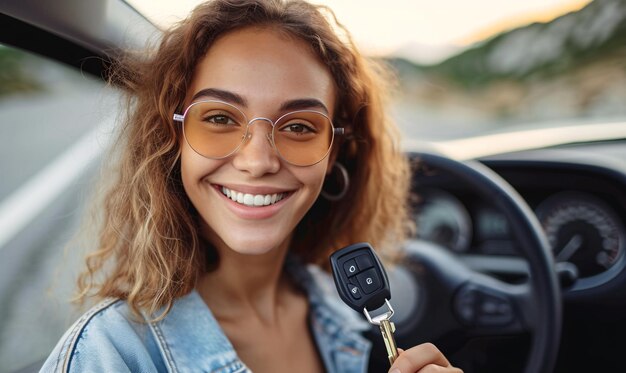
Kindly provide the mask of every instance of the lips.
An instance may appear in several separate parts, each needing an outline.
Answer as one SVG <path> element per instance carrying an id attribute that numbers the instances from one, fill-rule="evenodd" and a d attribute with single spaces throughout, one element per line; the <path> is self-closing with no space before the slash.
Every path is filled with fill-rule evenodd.
<path id="1" fill-rule="evenodd" d="M 250 207 L 262 207 L 272 205 L 278 202 L 287 196 L 290 192 L 285 192 L 266 194 L 258 194 L 246 193 L 225 187 L 226 186 L 222 186 L 218 188 L 226 197 L 239 204 L 244 205 Z"/>

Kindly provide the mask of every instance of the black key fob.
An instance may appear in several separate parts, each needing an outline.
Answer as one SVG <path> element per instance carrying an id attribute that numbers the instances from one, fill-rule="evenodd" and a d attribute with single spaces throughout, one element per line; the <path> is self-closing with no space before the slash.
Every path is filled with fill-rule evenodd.
<path id="1" fill-rule="evenodd" d="M 391 296 L 389 284 L 385 270 L 370 244 L 366 242 L 362 242 L 345 247 L 333 253 L 330 257 L 331 266 L 336 287 L 341 299 L 349 306 L 356 311 L 362 313 L 364 309 L 369 310 L 377 309 L 385 304 L 385 300 L 389 300 Z"/>

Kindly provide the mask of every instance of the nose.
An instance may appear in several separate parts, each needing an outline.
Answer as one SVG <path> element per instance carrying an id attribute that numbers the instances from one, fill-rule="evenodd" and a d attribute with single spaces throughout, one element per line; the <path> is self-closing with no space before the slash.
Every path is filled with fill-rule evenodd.
<path id="1" fill-rule="evenodd" d="M 233 163 L 234 167 L 249 174 L 254 177 L 259 177 L 268 174 L 276 173 L 280 168 L 280 160 L 271 143 L 270 136 L 272 129 L 272 123 L 264 119 L 260 119 L 250 123 L 248 130 L 247 137 L 238 152 L 234 154 Z"/>

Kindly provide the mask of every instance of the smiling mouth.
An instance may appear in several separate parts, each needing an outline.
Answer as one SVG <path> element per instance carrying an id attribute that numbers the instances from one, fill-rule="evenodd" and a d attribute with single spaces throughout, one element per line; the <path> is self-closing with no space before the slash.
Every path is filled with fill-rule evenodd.
<path id="1" fill-rule="evenodd" d="M 254 194 L 244 193 L 229 189 L 223 186 L 219 189 L 225 196 L 235 202 L 246 206 L 253 207 L 262 207 L 272 205 L 278 202 L 283 199 L 291 193 L 286 192 L 271 194 Z"/>

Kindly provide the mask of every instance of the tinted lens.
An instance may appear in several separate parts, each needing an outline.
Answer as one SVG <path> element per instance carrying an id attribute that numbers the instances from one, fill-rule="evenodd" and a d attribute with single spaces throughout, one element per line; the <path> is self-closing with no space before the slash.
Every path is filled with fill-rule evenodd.
<path id="1" fill-rule="evenodd" d="M 305 166 L 314 164 L 322 160 L 328 153 L 333 140 L 333 134 L 331 121 L 324 115 L 318 112 L 306 111 L 301 111 L 288 114 L 280 119 L 275 125 L 273 131 L 274 142 L 277 150 L 282 157 L 287 161 L 295 165 Z"/>
<path id="2" fill-rule="evenodd" d="M 184 135 L 189 145 L 198 153 L 206 157 L 213 158 L 222 158 L 227 156 L 236 151 L 245 135 L 247 123 L 244 114 L 235 107 L 225 103 L 208 101 L 210 102 L 198 102 L 191 105 L 185 114 L 184 121 Z"/>

